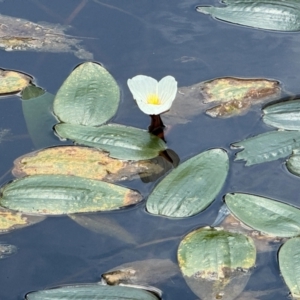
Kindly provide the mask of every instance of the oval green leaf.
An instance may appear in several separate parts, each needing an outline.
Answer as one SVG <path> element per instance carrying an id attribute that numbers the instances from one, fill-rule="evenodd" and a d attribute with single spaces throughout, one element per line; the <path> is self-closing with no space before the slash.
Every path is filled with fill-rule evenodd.
<path id="1" fill-rule="evenodd" d="M 91 62 L 86 62 L 75 68 L 60 88 L 56 95 L 53 108 L 55 114 L 61 122 L 92 126 L 97 126 L 106 122 L 114 116 L 118 107 L 120 99 L 120 93 L 119 88 L 116 82 L 109 72 L 99 64 Z"/>
<path id="2" fill-rule="evenodd" d="M 180 165 L 165 177 L 156 187 L 149 197 L 146 204 L 148 212 L 154 214 L 172 217 L 186 217 L 194 215 L 205 209 L 213 201 L 220 191 L 226 179 L 229 167 L 229 162 L 227 153 L 221 149 L 214 149 L 201 153 L 186 161 Z"/>
<path id="3" fill-rule="evenodd" d="M 223 1 L 229 6 L 223 7 L 201 6 L 197 6 L 197 11 L 206 14 L 210 14 L 215 18 L 232 23 L 263 29 L 282 31 L 300 31 L 300 7 L 298 1 L 294 0 L 286 1 L 276 1 L 272 0 L 260 1 L 254 0 L 252 1 Z"/>
<path id="4" fill-rule="evenodd" d="M 114 124 L 105 125 L 98 127 L 93 127 L 69 124 L 56 124 L 55 129 L 59 136 L 63 138 L 67 138 L 72 140 L 79 144 L 88 146 L 107 151 L 111 157 L 127 160 L 138 160 L 149 159 L 157 156 L 162 151 L 166 149 L 166 144 L 161 139 L 156 136 L 151 134 L 144 130 L 132 127 Z"/>
<path id="5" fill-rule="evenodd" d="M 300 299 L 300 238 L 294 238 L 289 240 L 280 248 L 278 256 L 280 270 L 285 282 L 289 288 L 293 298 Z"/>
<path id="6" fill-rule="evenodd" d="M 235 217 L 248 226 L 263 233 L 273 236 L 282 237 L 292 237 L 300 234 L 300 210 L 297 208 L 277 201 L 259 196 L 239 193 L 225 195 L 225 202 L 232 213 Z"/>
<path id="7" fill-rule="evenodd" d="M 260 163 L 276 160 L 287 156 L 291 154 L 293 150 L 300 147 L 300 131 L 271 131 L 247 139 L 237 143 L 232 144 L 232 148 L 243 148 L 245 149 L 237 154 L 235 160 L 246 160 L 246 166 L 248 166 Z"/>
<path id="8" fill-rule="evenodd" d="M 300 130 L 300 100 L 294 100 L 272 105 L 267 107 L 262 111 L 264 112 L 263 121 L 267 124 L 279 128 L 289 130 Z"/>
<path id="9" fill-rule="evenodd" d="M 95 180 L 86 179 L 74 176 L 54 175 L 35 175 L 16 180 L 2 188 L 1 191 L 0 205 L 6 208 L 27 213 L 47 214 L 52 215 L 67 214 L 83 212 L 91 212 L 112 210 L 139 202 L 142 198 L 140 194 L 136 192 L 123 187 Z"/>
<path id="10" fill-rule="evenodd" d="M 188 234 L 181 242 L 178 249 L 177 256 L 180 269 L 187 283 L 195 294 L 206 299 L 218 299 L 218 295 L 230 295 L 230 299 L 234 299 L 236 294 L 241 292 L 249 277 L 247 271 L 255 265 L 256 255 L 256 251 L 254 243 L 251 238 L 242 234 L 209 228 L 200 228 Z M 237 283 L 241 284 L 243 281 L 243 286 L 236 285 Z"/>
<path id="11" fill-rule="evenodd" d="M 26 300 L 67 300 L 82 299 L 105 300 L 109 299 L 122 300 L 158 300 L 158 298 L 153 294 L 144 290 L 131 287 L 119 286 L 109 286 L 97 284 L 91 284 L 87 285 L 83 285 L 65 286 L 57 288 L 45 290 L 40 291 L 32 292 L 26 295 Z"/>

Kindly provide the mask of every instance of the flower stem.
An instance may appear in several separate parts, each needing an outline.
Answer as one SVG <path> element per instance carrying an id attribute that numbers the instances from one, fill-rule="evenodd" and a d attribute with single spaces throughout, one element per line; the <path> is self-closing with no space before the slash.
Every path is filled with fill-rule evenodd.
<path id="1" fill-rule="evenodd" d="M 148 131 L 153 134 L 157 136 L 163 140 L 164 140 L 164 127 L 165 127 L 161 119 L 160 115 L 150 115 L 151 119 L 151 123 L 149 127 L 148 126 Z"/>

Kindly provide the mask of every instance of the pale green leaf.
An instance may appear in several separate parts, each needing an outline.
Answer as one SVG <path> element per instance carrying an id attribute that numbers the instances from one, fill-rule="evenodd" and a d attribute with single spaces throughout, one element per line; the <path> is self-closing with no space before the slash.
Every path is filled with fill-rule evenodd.
<path id="1" fill-rule="evenodd" d="M 60 175 L 34 175 L 16 180 L 4 186 L 1 191 L 0 205 L 6 208 L 27 213 L 47 214 L 52 215 L 67 214 L 83 212 L 91 212 L 112 210 L 129 205 L 134 204 L 141 201 L 141 194 L 123 187 L 101 181 L 82 178 L 81 177 Z"/>
<path id="2" fill-rule="evenodd" d="M 253 240 L 245 235 L 211 228 L 200 228 L 188 234 L 181 242 L 178 249 L 177 256 L 180 269 L 187 283 L 196 295 L 202 299 L 218 299 L 218 295 L 224 295 L 225 299 L 234 299 L 242 291 L 248 280 L 250 275 L 249 269 L 254 267 L 256 258 L 256 250 Z"/>
<path id="3" fill-rule="evenodd" d="M 295 0 L 285 1 L 277 1 L 273 0 L 259 1 L 255 0 L 251 1 L 241 1 L 225 0 L 227 7 L 199 6 L 197 7 L 197 11 L 205 14 L 210 14 L 215 18 L 232 23 L 263 29 L 282 31 L 300 31 L 300 9 L 299 2 Z"/>
<path id="4" fill-rule="evenodd" d="M 280 270 L 285 282 L 289 288 L 294 300 L 300 298 L 300 238 L 294 238 L 289 240 L 280 248 L 278 256 Z"/>
<path id="5" fill-rule="evenodd" d="M 229 164 L 227 153 L 221 149 L 212 149 L 193 157 L 181 164 L 164 178 L 156 187 L 147 200 L 147 209 L 150 213 L 172 217 L 186 217 L 194 215 L 205 209 L 213 201 L 220 191 L 225 181 L 228 172 Z"/>
<path id="6" fill-rule="evenodd" d="M 287 156 L 291 154 L 293 150 L 300 147 L 300 131 L 271 131 L 247 139 L 237 143 L 232 144 L 233 148 L 237 147 L 240 148 L 244 148 L 242 151 L 237 153 L 235 160 L 246 160 L 246 166 L 248 166 L 260 163 L 276 160 Z"/>
<path id="7" fill-rule="evenodd" d="M 264 112 L 263 121 L 267 124 L 281 129 L 292 130 L 300 130 L 300 100 L 292 100 L 290 101 L 284 102 L 268 106 L 262 111 Z"/>
<path id="8" fill-rule="evenodd" d="M 270 199 L 259 196 L 237 193 L 232 194 L 227 194 L 225 197 L 225 201 L 232 214 L 242 222 L 248 226 L 256 230 L 271 236 L 286 237 L 292 237 L 300 234 L 300 211 L 298 208 Z"/>
<path id="9" fill-rule="evenodd" d="M 98 127 L 93 127 L 68 124 L 59 124 L 55 126 L 56 133 L 63 138 L 67 138 L 72 140 L 79 144 L 88 146 L 107 151 L 111 157 L 127 160 L 140 160 L 152 158 L 156 156 L 162 151 L 166 149 L 166 144 L 159 138 L 151 134 L 144 130 L 132 127 L 114 124 L 105 125 Z"/>
<path id="10" fill-rule="evenodd" d="M 117 83 L 109 72 L 99 64 L 91 62 L 87 62 L 80 65 L 75 69 L 73 71 L 65 81 L 57 93 L 54 102 L 54 112 L 61 122 L 92 126 L 97 126 L 106 122 L 114 116 L 118 107 L 120 99 L 120 92 Z"/>
<path id="11" fill-rule="evenodd" d="M 26 295 L 26 300 L 73 300 L 77 299 L 84 300 L 82 299 L 101 300 L 158 300 L 158 298 L 153 294 L 144 290 L 130 287 L 120 286 L 109 286 L 97 284 L 65 286 L 62 287 L 34 292 L 32 292 Z"/>

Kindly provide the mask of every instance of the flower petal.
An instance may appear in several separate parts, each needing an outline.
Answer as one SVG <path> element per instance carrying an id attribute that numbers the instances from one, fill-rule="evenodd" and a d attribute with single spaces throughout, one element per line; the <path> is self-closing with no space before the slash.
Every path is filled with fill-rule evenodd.
<path id="1" fill-rule="evenodd" d="M 141 111 L 142 110 L 145 114 L 152 115 L 158 115 L 167 110 L 163 110 L 162 112 L 162 105 L 156 105 L 145 103 L 141 101 L 137 101 L 137 103 Z"/>
<path id="2" fill-rule="evenodd" d="M 177 92 L 177 82 L 174 77 L 170 76 L 166 76 L 159 81 L 158 86 L 158 95 L 160 99 L 162 104 L 161 107 L 163 107 L 164 111 L 169 110 L 176 96 Z"/>
<path id="3" fill-rule="evenodd" d="M 133 95 L 133 98 L 138 102 L 143 102 L 147 103 L 147 99 L 148 95 L 157 93 L 157 88 L 158 82 L 154 78 L 142 75 L 138 75 L 130 79 L 128 79 L 127 83 L 130 90 Z"/>

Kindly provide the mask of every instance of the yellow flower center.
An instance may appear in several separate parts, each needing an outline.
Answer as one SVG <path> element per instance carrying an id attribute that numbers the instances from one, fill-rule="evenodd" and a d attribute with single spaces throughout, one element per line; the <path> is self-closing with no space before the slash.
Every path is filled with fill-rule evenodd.
<path id="1" fill-rule="evenodd" d="M 161 103 L 161 102 L 157 94 L 152 94 L 148 95 L 147 99 L 147 103 L 149 104 L 156 105 L 160 105 Z"/>

